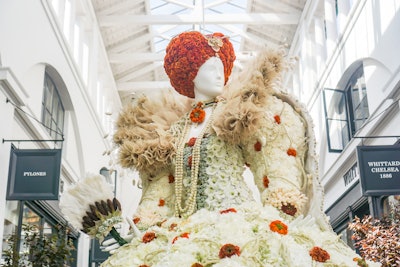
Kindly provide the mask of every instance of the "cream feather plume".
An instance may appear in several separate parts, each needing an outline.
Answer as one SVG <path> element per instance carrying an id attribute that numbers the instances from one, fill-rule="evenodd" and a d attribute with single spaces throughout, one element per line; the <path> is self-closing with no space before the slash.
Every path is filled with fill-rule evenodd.
<path id="1" fill-rule="evenodd" d="M 115 198 L 110 184 L 106 182 L 104 177 L 100 175 L 90 175 L 78 183 L 65 192 L 63 194 L 60 199 L 60 209 L 72 225 L 93 237 L 98 238 L 100 242 L 110 233 L 121 245 L 127 243 L 119 235 L 114 226 L 122 221 L 121 212 L 121 206 L 118 200 Z"/>

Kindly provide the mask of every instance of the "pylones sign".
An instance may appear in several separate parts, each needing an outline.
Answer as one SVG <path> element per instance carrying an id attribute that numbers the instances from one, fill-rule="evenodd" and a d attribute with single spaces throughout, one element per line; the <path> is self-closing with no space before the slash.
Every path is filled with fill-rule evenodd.
<path id="1" fill-rule="evenodd" d="M 10 157 L 9 174 L 7 193 L 7 200 L 58 200 L 61 160 L 61 149 L 12 149 Z"/>

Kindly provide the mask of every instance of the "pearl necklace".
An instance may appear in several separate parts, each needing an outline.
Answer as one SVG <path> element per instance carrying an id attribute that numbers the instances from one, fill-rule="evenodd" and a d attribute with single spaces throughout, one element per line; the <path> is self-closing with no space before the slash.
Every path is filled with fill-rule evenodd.
<path id="1" fill-rule="evenodd" d="M 190 190 L 186 205 L 185 207 L 182 203 L 183 183 L 183 176 L 184 154 L 184 150 L 189 131 L 191 127 L 192 123 L 190 120 L 190 116 L 186 117 L 184 128 L 180 137 L 177 149 L 175 171 L 175 192 L 176 196 L 175 207 L 175 216 L 179 217 L 182 216 L 186 217 L 193 214 L 196 205 L 197 187 L 198 175 L 200 163 L 200 151 L 201 143 L 205 133 L 210 129 L 211 124 L 213 120 L 214 112 L 212 112 L 208 121 L 206 125 L 202 130 L 197 138 L 193 147 L 192 154 L 191 178 Z M 216 108 L 216 103 L 213 103 L 213 107 L 212 111 Z"/>

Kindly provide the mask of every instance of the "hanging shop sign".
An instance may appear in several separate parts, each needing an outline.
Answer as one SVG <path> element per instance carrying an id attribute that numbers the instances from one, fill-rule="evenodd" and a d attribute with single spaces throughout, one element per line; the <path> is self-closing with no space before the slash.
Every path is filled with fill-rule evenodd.
<path id="1" fill-rule="evenodd" d="M 58 200 L 61 160 L 61 149 L 12 149 L 10 157 L 9 174 L 7 193 L 7 200 Z"/>
<path id="2" fill-rule="evenodd" d="M 387 146 L 361 146 L 357 147 L 358 163 L 360 170 L 360 177 L 362 192 L 364 196 L 372 196 L 393 195 L 400 194 L 400 146 L 396 145 L 389 145 Z"/>

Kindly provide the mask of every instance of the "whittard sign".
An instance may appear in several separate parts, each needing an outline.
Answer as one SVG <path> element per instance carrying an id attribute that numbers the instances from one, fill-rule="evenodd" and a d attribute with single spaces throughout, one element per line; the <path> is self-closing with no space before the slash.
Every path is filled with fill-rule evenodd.
<path id="1" fill-rule="evenodd" d="M 9 176 L 7 192 L 7 200 L 57 200 L 59 191 L 59 181 L 61 161 L 61 149 L 12 149 L 10 157 Z"/>
<path id="2" fill-rule="evenodd" d="M 361 146 L 357 147 L 358 163 L 360 170 L 360 178 L 362 191 L 363 195 L 368 196 L 395 195 L 400 194 L 400 146 L 391 145 L 387 146 Z"/>

